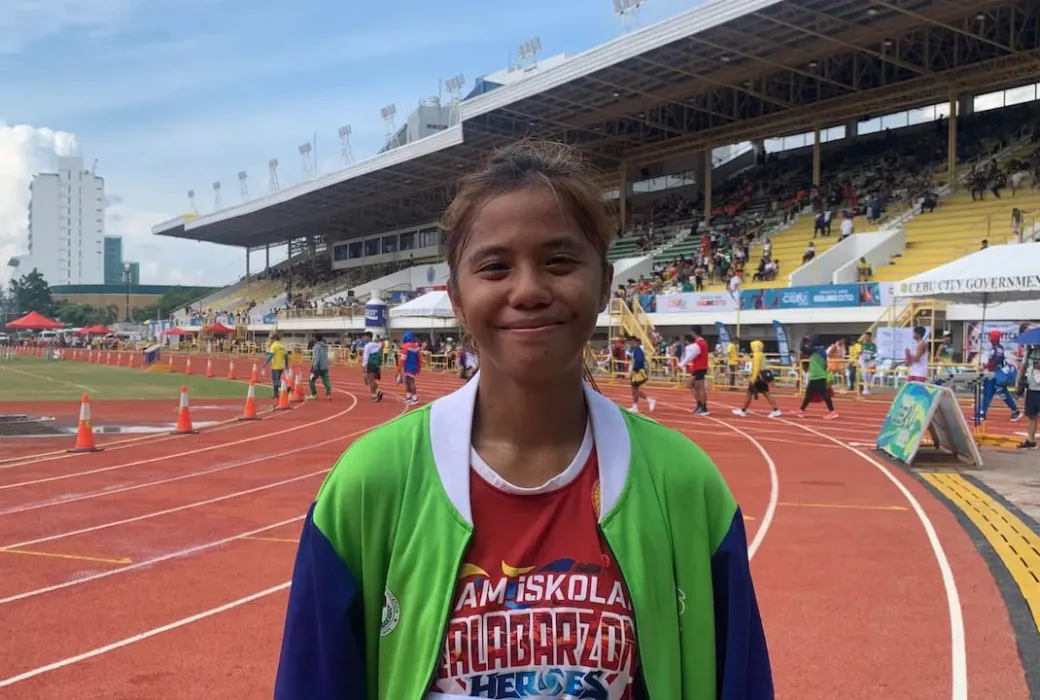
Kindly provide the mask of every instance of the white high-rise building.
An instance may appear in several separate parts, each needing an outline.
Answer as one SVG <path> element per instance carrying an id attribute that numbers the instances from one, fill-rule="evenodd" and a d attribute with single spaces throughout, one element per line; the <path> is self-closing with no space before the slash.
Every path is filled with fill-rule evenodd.
<path id="1" fill-rule="evenodd" d="M 36 268 L 51 286 L 95 284 L 104 284 L 104 218 L 104 180 L 84 168 L 82 157 L 59 157 L 57 173 L 41 173 L 33 176 L 29 212 L 28 241 L 28 254 L 16 258 L 16 275 L 24 275 Z"/>

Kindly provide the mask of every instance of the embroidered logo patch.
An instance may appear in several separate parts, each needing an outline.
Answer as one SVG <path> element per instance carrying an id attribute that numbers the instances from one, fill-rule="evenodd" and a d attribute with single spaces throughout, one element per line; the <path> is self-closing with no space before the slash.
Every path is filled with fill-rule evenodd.
<path id="1" fill-rule="evenodd" d="M 391 590 L 387 587 L 384 592 L 384 603 L 381 616 L 380 636 L 385 637 L 392 633 L 399 623 L 400 617 L 400 605 L 398 600 Z"/>

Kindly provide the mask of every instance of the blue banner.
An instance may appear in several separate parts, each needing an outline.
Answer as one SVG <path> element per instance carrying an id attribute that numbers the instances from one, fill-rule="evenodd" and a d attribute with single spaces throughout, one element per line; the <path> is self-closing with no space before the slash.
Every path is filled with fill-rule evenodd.
<path id="1" fill-rule="evenodd" d="M 831 308 L 881 307 L 881 286 L 875 282 L 857 284 L 827 285 L 746 290 L 741 293 L 741 310 L 805 309 Z"/>
<path id="2" fill-rule="evenodd" d="M 270 313 L 263 315 L 262 319 L 262 323 L 268 325 L 275 324 L 277 321 L 277 313 Z"/>
<path id="3" fill-rule="evenodd" d="M 775 333 L 777 340 L 781 366 L 790 366 L 792 361 L 788 336 L 784 327 L 780 322 L 774 320 L 773 323 Z"/>
<path id="4" fill-rule="evenodd" d="M 715 323 L 718 335 L 718 342 L 722 345 L 723 349 L 727 348 L 731 340 L 729 332 L 726 326 L 720 322 Z"/>

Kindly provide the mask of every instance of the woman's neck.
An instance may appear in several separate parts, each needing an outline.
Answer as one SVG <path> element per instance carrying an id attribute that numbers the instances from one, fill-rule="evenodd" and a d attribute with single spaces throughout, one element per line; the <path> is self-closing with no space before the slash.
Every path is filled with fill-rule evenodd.
<path id="1" fill-rule="evenodd" d="M 543 384 L 531 385 L 489 368 L 481 372 L 474 416 L 472 444 L 485 462 L 506 481 L 522 488 L 539 486 L 565 470 L 579 450 L 584 437 L 588 419 L 579 366 L 574 377 L 565 377 Z"/>

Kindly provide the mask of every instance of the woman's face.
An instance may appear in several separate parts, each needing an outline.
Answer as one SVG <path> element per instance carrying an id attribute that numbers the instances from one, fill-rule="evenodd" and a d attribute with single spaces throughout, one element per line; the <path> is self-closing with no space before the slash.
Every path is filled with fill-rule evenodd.
<path id="1" fill-rule="evenodd" d="M 501 195 L 487 202 L 473 220 L 470 238 L 460 255 L 452 301 L 457 317 L 475 339 L 485 370 L 493 368 L 524 381 L 540 382 L 575 371 L 580 365 L 583 350 L 595 327 L 597 317 L 608 301 L 611 270 L 604 276 L 602 259 L 547 187 L 533 187 Z"/>

